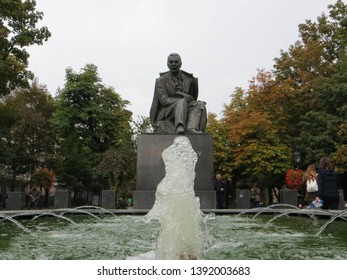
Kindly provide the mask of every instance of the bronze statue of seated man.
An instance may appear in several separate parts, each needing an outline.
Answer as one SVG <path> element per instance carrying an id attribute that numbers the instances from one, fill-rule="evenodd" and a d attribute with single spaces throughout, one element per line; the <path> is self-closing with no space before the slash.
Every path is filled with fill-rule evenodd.
<path id="1" fill-rule="evenodd" d="M 193 75 L 181 70 L 182 63 L 181 58 L 177 53 L 173 53 L 168 56 L 167 64 L 169 71 L 164 73 L 160 73 L 160 77 L 156 79 L 154 95 L 150 113 L 150 119 L 155 133 L 184 134 L 201 134 L 205 132 L 207 121 L 207 116 L 205 102 L 197 100 L 198 96 L 198 79 L 192 76 Z"/>

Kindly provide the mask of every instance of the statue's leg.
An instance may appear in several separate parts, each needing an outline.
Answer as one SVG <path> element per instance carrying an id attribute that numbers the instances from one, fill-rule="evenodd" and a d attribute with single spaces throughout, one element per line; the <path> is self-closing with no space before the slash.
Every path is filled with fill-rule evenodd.
<path id="1" fill-rule="evenodd" d="M 188 110 L 188 106 L 187 102 L 183 99 L 179 99 L 179 100 L 169 106 L 165 108 L 162 108 L 158 115 L 158 133 L 177 133 L 181 134 L 185 132 L 187 118 Z"/>
<path id="2" fill-rule="evenodd" d="M 200 132 L 205 132 L 205 130 L 207 122 L 207 116 L 206 112 L 205 103 L 201 101 L 196 101 L 189 104 L 188 119 L 187 123 L 187 127 L 188 131 L 195 132 L 195 131 Z"/>
<path id="3" fill-rule="evenodd" d="M 183 125 L 184 128 L 186 128 L 186 124 L 188 111 L 188 103 L 183 99 L 181 99 L 176 102 L 175 103 L 175 107 L 174 111 L 175 119 L 174 117 L 175 123 L 175 125 L 176 129 L 179 125 Z"/>
<path id="4" fill-rule="evenodd" d="M 201 109 L 200 121 L 199 126 L 199 130 L 203 132 L 205 132 L 205 131 L 207 124 L 207 114 L 205 106 L 204 105 L 204 109 Z"/>

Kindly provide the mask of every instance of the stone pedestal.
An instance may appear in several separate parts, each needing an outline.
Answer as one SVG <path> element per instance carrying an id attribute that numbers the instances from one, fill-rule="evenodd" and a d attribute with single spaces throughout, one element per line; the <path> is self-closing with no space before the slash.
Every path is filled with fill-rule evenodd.
<path id="1" fill-rule="evenodd" d="M 8 192 L 8 197 L 6 201 L 6 209 L 9 210 L 18 210 L 25 209 L 26 203 L 25 204 L 26 197 L 26 193 L 24 192 Z"/>
<path id="2" fill-rule="evenodd" d="M 107 209 L 115 209 L 116 207 L 116 191 L 114 190 L 102 190 L 101 205 L 102 208 Z"/>
<path id="3" fill-rule="evenodd" d="M 69 191 L 55 191 L 54 202 L 54 208 L 57 209 L 66 208 L 70 208 L 71 206 L 71 192 Z"/>
<path id="4" fill-rule="evenodd" d="M 249 209 L 250 207 L 250 190 L 248 189 L 236 189 L 236 196 L 235 203 L 236 209 Z"/>
<path id="5" fill-rule="evenodd" d="M 141 191 L 136 190 L 134 193 L 134 197 L 133 206 L 134 209 L 150 209 L 153 207 L 155 200 L 155 192 L 154 190 L 150 191 Z"/>
<path id="6" fill-rule="evenodd" d="M 284 190 L 280 190 L 280 203 L 283 204 L 287 204 L 291 205 L 298 206 L 298 201 L 297 192 L 296 190 L 286 189 L 282 189 Z"/>
<path id="7" fill-rule="evenodd" d="M 179 135 L 163 134 L 143 134 L 138 136 L 137 167 L 137 175 L 136 190 L 134 193 L 134 209 L 152 209 L 155 199 L 155 194 L 157 186 L 165 176 L 165 166 L 161 154 L 166 148 L 172 145 L 174 140 Z M 198 155 L 198 159 L 195 170 L 195 178 L 194 189 L 197 197 L 199 196 L 201 209 L 216 209 L 216 202 L 215 193 L 213 189 L 213 166 L 212 143 L 212 136 L 205 134 L 201 135 L 185 135 L 190 141 L 193 148 Z"/>

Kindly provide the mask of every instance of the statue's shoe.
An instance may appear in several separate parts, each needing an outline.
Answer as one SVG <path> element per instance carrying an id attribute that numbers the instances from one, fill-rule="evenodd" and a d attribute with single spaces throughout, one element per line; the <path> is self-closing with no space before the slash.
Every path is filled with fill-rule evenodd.
<path id="1" fill-rule="evenodd" d="M 203 132 L 199 130 L 195 129 L 190 129 L 189 128 L 188 133 L 195 134 L 203 134 Z"/>
<path id="2" fill-rule="evenodd" d="M 184 134 L 185 133 L 185 129 L 184 129 L 183 125 L 178 125 L 176 129 L 176 133 L 179 134 Z"/>

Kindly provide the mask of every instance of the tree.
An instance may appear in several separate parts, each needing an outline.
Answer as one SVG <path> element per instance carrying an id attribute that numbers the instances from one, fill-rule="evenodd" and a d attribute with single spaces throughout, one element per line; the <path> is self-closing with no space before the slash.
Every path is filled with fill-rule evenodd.
<path id="1" fill-rule="evenodd" d="M 29 87 L 28 80 L 33 78 L 33 74 L 27 69 L 29 54 L 26 50 L 25 47 L 35 44 L 39 45 L 48 39 L 51 35 L 47 28 L 47 27 L 36 28 L 38 23 L 43 17 L 43 12 L 36 11 L 36 1 L 32 0 L 28 0 L 24 1 L 20 0 L 0 0 L 0 97 L 8 94 L 9 92 L 17 87 Z"/>
<path id="2" fill-rule="evenodd" d="M 346 151 L 347 143 L 347 64 L 347 58 L 341 58 L 336 67 L 336 73 L 330 78 L 323 79 L 315 91 L 318 97 L 320 109 L 314 112 L 320 119 L 318 123 L 321 131 L 320 137 L 315 141 L 321 140 L 320 145 L 316 151 L 316 153 L 321 154 L 321 157 L 328 156 L 335 160 L 334 161 L 338 172 L 342 173 L 347 171 Z M 320 158 L 316 158 L 317 163 Z"/>
<path id="3" fill-rule="evenodd" d="M 153 132 L 153 128 L 151 124 L 150 119 L 149 117 L 142 116 L 138 116 L 138 117 L 137 121 L 132 121 L 135 144 L 136 142 L 137 144 L 138 135 L 147 133 L 151 133 Z"/>
<path id="4" fill-rule="evenodd" d="M 280 87 L 273 79 L 271 74 L 260 70 L 258 74 L 251 82 L 248 90 L 244 91 L 240 89 L 235 90 L 231 103 L 225 107 L 222 122 L 224 129 L 226 129 L 230 145 L 229 152 L 234 165 L 234 173 L 237 174 L 238 179 L 247 178 L 249 184 L 254 181 L 264 185 L 271 185 L 274 181 L 275 177 L 281 176 L 290 166 L 291 150 L 288 146 L 284 135 L 285 129 L 282 127 L 286 120 L 283 114 L 283 109 L 284 105 Z"/>
<path id="5" fill-rule="evenodd" d="M 235 167 L 231 155 L 230 151 L 231 147 L 231 143 L 228 137 L 227 132 L 222 122 L 217 119 L 215 114 L 209 113 L 208 116 L 208 124 L 206 128 L 206 132 L 212 136 L 213 140 L 213 160 L 214 170 L 217 175 L 217 173 L 221 174 L 224 179 L 230 182 L 234 176 L 233 172 Z"/>
<path id="6" fill-rule="evenodd" d="M 49 121 L 55 109 L 53 98 L 49 94 L 45 86 L 38 85 L 35 81 L 29 89 L 18 89 L 12 94 L 5 97 L 0 105 L 0 164 L 2 164 L 9 174 L 12 174 L 12 183 L 11 190 L 14 190 L 17 175 L 31 173 L 39 166 L 38 155 L 44 148 L 46 153 L 52 154 L 55 142 L 55 136 Z"/>
<path id="7" fill-rule="evenodd" d="M 285 97 L 285 112 L 287 119 L 288 138 L 292 147 L 296 147 L 301 153 L 305 164 L 318 163 L 320 157 L 333 155 L 338 147 L 340 142 L 344 143 L 343 130 L 340 130 L 342 124 L 341 105 L 345 102 L 343 81 L 343 61 L 346 55 L 347 37 L 347 5 L 339 0 L 333 5 L 329 5 L 329 15 L 323 14 L 318 17 L 316 22 L 308 21 L 299 25 L 300 40 L 290 47 L 288 51 L 281 51 L 280 57 L 276 59 L 275 69 L 276 81 L 280 84 L 285 85 L 286 90 L 282 92 Z"/>
<path id="8" fill-rule="evenodd" d="M 46 169 L 48 168 L 42 168 L 37 170 L 32 174 L 31 179 L 31 183 L 35 185 L 40 187 L 41 194 L 42 193 L 42 189 L 45 189 L 45 205 L 46 209 L 48 207 L 49 193 L 53 186 L 55 179 L 55 173 L 51 170 Z"/>
<path id="9" fill-rule="evenodd" d="M 134 149 L 130 124 L 131 116 L 131 112 L 125 109 L 129 102 L 124 100 L 115 92 L 113 88 L 103 85 L 97 71 L 97 67 L 92 64 L 88 64 L 78 73 L 74 72 L 70 67 L 66 71 L 66 82 L 64 88 L 59 91 L 57 98 L 57 111 L 54 117 L 53 122 L 60 139 L 60 151 L 64 158 L 62 169 L 60 174 L 56 174 L 65 185 L 75 190 L 85 190 L 89 191 L 90 187 L 97 181 L 97 176 L 101 176 L 100 179 L 104 183 L 97 188 L 109 188 L 110 182 L 118 180 L 110 179 L 111 173 L 107 175 L 102 172 L 95 172 L 102 169 L 97 166 L 102 163 L 100 155 L 107 153 L 112 149 L 113 153 L 117 151 L 132 150 Z"/>
<path id="10" fill-rule="evenodd" d="M 134 182 L 136 170 L 136 154 L 134 150 L 126 148 L 111 148 L 103 153 L 97 155 L 97 160 L 98 164 L 94 168 L 95 174 L 98 174 L 99 178 L 105 181 L 104 185 L 106 188 L 119 186 L 118 190 L 123 193 L 128 191 L 132 191 L 135 186 L 135 182 Z"/>
<path id="11" fill-rule="evenodd" d="M 281 175 L 288 169 L 291 157 L 291 149 L 284 143 L 280 140 L 276 126 L 272 123 L 267 114 L 254 111 L 246 111 L 241 114 L 242 120 L 229 126 L 229 139 L 234 145 L 233 153 L 235 164 L 241 171 L 243 175 L 254 181 L 264 184 L 273 181 L 275 175 Z"/>
<path id="12" fill-rule="evenodd" d="M 291 45 L 287 51 L 282 50 L 279 57 L 275 59 L 274 69 L 270 71 L 258 70 L 256 75 L 251 81 L 247 90 L 237 88 L 233 94 L 230 104 L 225 106 L 221 120 L 217 120 L 210 115 L 209 122 L 210 132 L 213 136 L 216 149 L 221 152 L 215 153 L 217 168 L 221 162 L 231 172 L 233 179 L 255 181 L 267 186 L 284 183 L 284 175 L 292 166 L 292 155 L 294 150 L 302 153 L 303 165 L 317 163 L 322 156 L 332 157 L 337 165 L 339 172 L 347 171 L 347 122 L 347 93 L 347 5 L 339 0 L 333 5 L 329 5 L 329 11 L 328 15 L 323 14 L 314 22 L 308 20 L 299 26 L 300 40 Z M 227 140 L 220 140 L 214 131 L 224 131 L 227 136 Z M 224 151 L 221 147 L 223 142 L 228 144 L 228 149 Z M 226 158 L 229 163 L 225 164 Z"/>

